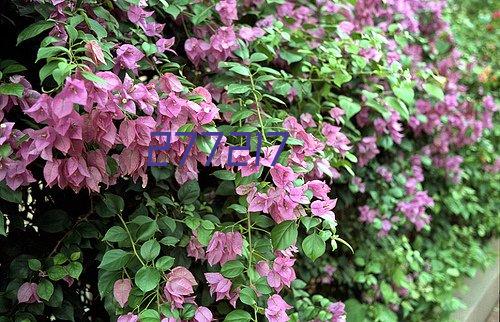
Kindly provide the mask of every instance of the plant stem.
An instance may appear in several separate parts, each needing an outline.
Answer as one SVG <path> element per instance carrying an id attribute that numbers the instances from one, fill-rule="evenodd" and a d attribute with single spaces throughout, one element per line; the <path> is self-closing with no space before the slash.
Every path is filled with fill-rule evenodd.
<path id="1" fill-rule="evenodd" d="M 143 266 L 147 266 L 142 260 L 138 254 L 135 245 L 135 243 L 129 230 L 123 218 L 119 213 L 118 216 L 124 227 L 129 237 L 133 250 L 134 254 L 138 259 Z"/>

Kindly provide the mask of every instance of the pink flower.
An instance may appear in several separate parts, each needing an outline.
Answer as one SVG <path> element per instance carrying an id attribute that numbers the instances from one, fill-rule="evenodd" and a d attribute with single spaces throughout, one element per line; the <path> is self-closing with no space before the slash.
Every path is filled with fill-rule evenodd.
<path id="1" fill-rule="evenodd" d="M 171 73 L 165 73 L 160 79 L 159 81 L 161 90 L 167 92 L 182 92 L 183 88 L 182 84 L 181 84 L 176 75 L 175 75 Z"/>
<path id="2" fill-rule="evenodd" d="M 335 216 L 332 210 L 335 206 L 337 201 L 337 199 L 330 199 L 323 201 L 317 200 L 311 203 L 311 212 L 315 215 L 321 217 L 325 219 L 329 219 L 333 221 L 335 221 Z"/>
<path id="3" fill-rule="evenodd" d="M 323 125 L 322 132 L 326 139 L 326 144 L 334 148 L 343 156 L 345 155 L 347 151 L 351 149 L 350 142 L 348 138 L 344 134 L 340 132 L 341 128 L 327 123 Z"/>
<path id="4" fill-rule="evenodd" d="M 377 146 L 376 141 L 376 137 L 372 136 L 367 136 L 369 137 L 364 137 L 358 144 L 357 148 L 358 152 L 359 165 L 362 167 L 364 166 L 378 154 L 380 153 Z"/>
<path id="5" fill-rule="evenodd" d="M 231 25 L 233 21 L 238 19 L 237 12 L 237 4 L 236 0 L 222 0 L 216 4 L 215 9 L 218 13 L 222 22 L 227 26 Z"/>
<path id="6" fill-rule="evenodd" d="M 267 307 L 265 310 L 265 315 L 269 322 L 285 322 L 291 320 L 286 313 L 286 310 L 293 308 L 284 301 L 280 295 L 274 294 L 268 299 L 267 303 Z"/>
<path id="7" fill-rule="evenodd" d="M 17 298 L 19 303 L 34 303 L 36 302 L 41 303 L 41 301 L 37 294 L 37 289 L 38 285 L 35 283 L 32 283 L 26 282 L 22 284 L 18 290 L 17 294 Z"/>
<path id="8" fill-rule="evenodd" d="M 127 16 L 131 22 L 135 24 L 141 22 L 145 21 L 145 18 L 149 17 L 154 13 L 146 11 L 142 8 L 139 6 L 133 5 L 131 6 L 130 6 L 127 12 Z"/>
<path id="9" fill-rule="evenodd" d="M 86 55 L 94 62 L 95 66 L 105 65 L 106 64 L 103 52 L 99 44 L 94 40 L 90 40 L 85 46 L 86 51 Z"/>
<path id="10" fill-rule="evenodd" d="M 374 219 L 378 216 L 379 216 L 379 211 L 374 209 L 370 209 L 369 206 L 365 205 L 357 208 L 360 213 L 359 221 L 364 222 L 373 223 Z"/>
<path id="11" fill-rule="evenodd" d="M 266 276 L 269 274 L 270 270 L 270 269 L 269 265 L 267 261 L 262 260 L 257 263 L 256 264 L 256 270 L 259 274 L 261 276 Z"/>
<path id="12" fill-rule="evenodd" d="M 119 316 L 117 320 L 117 322 L 138 322 L 139 320 L 139 316 L 132 313 L 127 313 L 129 314 Z"/>
<path id="13" fill-rule="evenodd" d="M 181 266 L 176 266 L 166 277 L 167 282 L 164 287 L 164 294 L 167 300 L 171 303 L 172 307 L 178 308 L 182 308 L 182 303 L 193 301 L 189 296 L 194 293 L 193 286 L 197 285 L 196 281 L 193 275 L 186 268 Z"/>
<path id="14" fill-rule="evenodd" d="M 272 167 L 270 171 L 269 171 L 273 180 L 273 181 L 277 187 L 282 188 L 292 188 L 293 186 L 293 181 L 297 179 L 298 175 L 289 167 L 286 167 L 278 163 L 273 167 Z"/>
<path id="15" fill-rule="evenodd" d="M 191 236 L 190 240 L 187 246 L 187 252 L 188 256 L 193 257 L 197 260 L 199 260 L 203 261 L 206 257 L 205 252 L 202 245 L 198 240 L 196 236 Z"/>
<path id="16" fill-rule="evenodd" d="M 206 254 L 208 262 L 211 266 L 219 263 L 222 265 L 228 261 L 236 259 L 238 255 L 242 255 L 242 235 L 238 232 L 231 232 L 227 233 L 219 232 L 215 232 L 207 248 Z"/>
<path id="17" fill-rule="evenodd" d="M 213 316 L 211 312 L 208 308 L 201 306 L 199 307 L 198 307 L 195 313 L 194 320 L 196 322 L 210 322 L 213 320 Z"/>
<path id="18" fill-rule="evenodd" d="M 114 284 L 113 293 L 115 300 L 119 303 L 120 307 L 124 307 L 128 300 L 130 292 L 132 288 L 132 284 L 130 279 L 118 279 Z"/>
<path id="19" fill-rule="evenodd" d="M 166 51 L 169 51 L 175 54 L 177 54 L 174 50 L 170 49 L 174 44 L 175 42 L 175 37 L 164 39 L 166 38 L 160 38 L 156 43 L 156 45 L 158 52 L 162 53 Z"/>
<path id="20" fill-rule="evenodd" d="M 136 73 L 138 66 L 137 62 L 146 56 L 142 52 L 132 45 L 128 44 L 125 44 L 120 46 L 117 50 L 116 65 L 117 66 L 123 69 L 129 69 Z"/>
<path id="21" fill-rule="evenodd" d="M 345 113 L 346 112 L 342 109 L 337 107 L 333 107 L 329 112 L 330 116 L 335 120 L 337 124 L 339 124 L 341 123 L 342 117 Z"/>
<path id="22" fill-rule="evenodd" d="M 249 42 L 251 42 L 261 37 L 265 34 L 264 30 L 258 27 L 252 27 L 254 28 L 248 27 L 243 27 L 239 30 L 238 34 L 240 38 Z"/>
<path id="23" fill-rule="evenodd" d="M 278 292 L 285 286 L 290 287 L 291 283 L 296 279 L 296 275 L 293 267 L 295 259 L 284 256 L 280 253 L 275 259 L 272 268 L 267 275 L 267 280 L 268 284 L 272 287 Z"/>
<path id="24" fill-rule="evenodd" d="M 333 316 L 331 322 L 345 322 L 346 320 L 346 316 L 345 307 L 344 303 L 340 302 L 335 302 L 330 305 L 328 309 L 331 314 L 332 312 Z"/>
<path id="25" fill-rule="evenodd" d="M 187 39 L 184 45 L 185 50 L 188 57 L 195 66 L 198 66 L 201 61 L 206 57 L 207 53 L 210 48 L 210 44 L 209 44 L 202 40 L 195 38 L 190 38 L 188 39 Z"/>
<path id="26" fill-rule="evenodd" d="M 66 100 L 70 102 L 75 104 L 86 105 L 87 101 L 87 96 L 88 96 L 84 81 L 77 79 L 72 78 L 68 78 L 63 89 L 57 96 L 61 98 L 62 100 Z"/>
<path id="27" fill-rule="evenodd" d="M 338 26 L 338 30 L 339 30 L 344 33 L 349 35 L 354 29 L 355 27 L 352 23 L 347 21 L 342 21 Z"/>
<path id="28" fill-rule="evenodd" d="M 216 294 L 216 300 L 219 301 L 225 298 L 229 298 L 229 293 L 231 289 L 232 283 L 230 280 L 224 277 L 219 273 L 205 273 L 205 277 L 210 286 L 210 295 Z"/>
<path id="29" fill-rule="evenodd" d="M 300 117 L 300 121 L 301 125 L 305 128 L 311 127 L 315 127 L 317 126 L 315 122 L 310 113 L 302 113 Z"/>

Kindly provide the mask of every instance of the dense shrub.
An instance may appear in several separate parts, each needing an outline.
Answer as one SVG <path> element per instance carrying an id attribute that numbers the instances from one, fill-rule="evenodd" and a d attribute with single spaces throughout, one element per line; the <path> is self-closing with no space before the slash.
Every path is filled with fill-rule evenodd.
<path id="1" fill-rule="evenodd" d="M 0 321 L 92 320 L 145 321 L 345 321 L 374 321 L 442 319 L 462 304 L 452 296 L 461 277 L 472 274 L 492 258 L 483 243 L 498 232 L 498 131 L 495 97 L 498 83 L 493 57 L 467 42 L 467 29 L 450 23 L 453 12 L 475 24 L 474 14 L 465 5 L 447 7 L 444 1 L 419 0 L 371 1 L 209 1 L 118 0 L 114 1 L 14 1 L 2 3 L 2 28 L 7 30 L 0 68 L 0 252 Z M 484 31 L 478 38 L 488 42 L 491 36 Z"/>

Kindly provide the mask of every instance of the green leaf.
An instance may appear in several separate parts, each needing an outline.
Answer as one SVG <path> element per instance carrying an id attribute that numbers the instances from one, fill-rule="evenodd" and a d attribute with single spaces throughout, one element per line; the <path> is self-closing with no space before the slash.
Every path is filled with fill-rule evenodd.
<path id="1" fill-rule="evenodd" d="M 223 180 L 227 180 L 230 181 L 235 180 L 236 174 L 232 172 L 225 170 L 218 170 L 213 173 L 213 175 L 216 177 Z"/>
<path id="2" fill-rule="evenodd" d="M 312 217 L 301 217 L 301 221 L 306 229 L 307 230 L 311 229 L 311 228 L 315 227 L 321 223 L 322 222 L 318 219 L 320 218 Z"/>
<path id="3" fill-rule="evenodd" d="M 139 314 L 139 318 L 141 322 L 159 322 L 160 320 L 160 314 L 156 311 L 152 309 L 146 309 Z"/>
<path id="4" fill-rule="evenodd" d="M 94 20 L 90 18 L 86 17 L 85 19 L 87 24 L 90 28 L 93 32 L 94 31 L 97 36 L 98 40 L 107 36 L 107 32 L 106 30 L 101 24 Z"/>
<path id="5" fill-rule="evenodd" d="M 202 23 L 208 18 L 209 18 L 212 12 L 211 7 L 207 7 L 206 5 L 202 4 L 195 4 L 193 7 L 193 11 L 194 15 L 192 16 L 191 20 L 194 25 L 198 25 Z"/>
<path id="6" fill-rule="evenodd" d="M 148 241 L 147 241 L 142 245 L 140 249 L 140 253 L 141 255 L 144 260 L 149 261 L 153 260 L 159 255 L 161 248 L 159 243 L 155 240 L 150 240 Z"/>
<path id="7" fill-rule="evenodd" d="M 55 23 L 52 21 L 39 21 L 29 26 L 20 32 L 17 38 L 17 45 L 26 40 L 32 38 L 53 27 Z"/>
<path id="8" fill-rule="evenodd" d="M 15 96 L 21 98 L 23 95 L 24 91 L 24 87 L 20 84 L 12 83 L 8 83 L 10 84 L 1 84 L 0 87 L 0 95 L 8 95 Z"/>
<path id="9" fill-rule="evenodd" d="M 78 279 L 80 276 L 83 270 L 83 267 L 81 263 L 79 262 L 72 262 L 66 266 L 66 268 L 70 276 L 76 279 Z"/>
<path id="10" fill-rule="evenodd" d="M 290 246 L 296 242 L 298 234 L 297 224 L 293 221 L 283 221 L 272 229 L 271 233 L 271 237 L 272 243 L 274 249 L 284 249 Z"/>
<path id="11" fill-rule="evenodd" d="M 241 302 L 248 305 L 252 305 L 256 303 L 257 297 L 255 293 L 252 289 L 248 287 L 244 287 L 240 292 L 240 296 L 239 298 Z"/>
<path id="12" fill-rule="evenodd" d="M 438 86 L 430 83 L 426 83 L 422 85 L 427 94 L 436 98 L 441 101 L 444 100 L 444 93 L 442 89 Z"/>
<path id="13" fill-rule="evenodd" d="M 215 143 L 212 139 L 211 137 L 203 136 L 197 136 L 196 139 L 196 145 L 200 151 L 206 154 L 209 154 L 211 151 Z"/>
<path id="14" fill-rule="evenodd" d="M 141 46 L 141 47 L 147 56 L 153 55 L 153 54 L 157 52 L 157 48 L 156 45 L 150 43 L 144 42 Z"/>
<path id="15" fill-rule="evenodd" d="M 245 214 L 247 213 L 247 209 L 243 206 L 238 204 L 233 204 L 228 207 L 230 209 L 232 209 L 241 214 Z"/>
<path id="16" fill-rule="evenodd" d="M 103 241 L 116 242 L 120 242 L 125 240 L 129 237 L 128 236 L 127 232 L 122 227 L 118 226 L 112 226 L 106 233 L 103 239 Z"/>
<path id="17" fill-rule="evenodd" d="M 0 235 L 4 236 L 8 236 L 7 235 L 5 227 L 5 220 L 4 215 L 0 210 Z"/>
<path id="18" fill-rule="evenodd" d="M 137 271 L 134 282 L 138 286 L 141 291 L 146 292 L 150 291 L 156 288 L 159 284 L 161 276 L 159 271 L 157 269 L 149 267 L 143 267 Z"/>
<path id="19" fill-rule="evenodd" d="M 117 270 L 121 270 L 127 263 L 131 259 L 131 254 L 124 251 L 120 249 L 114 249 L 106 252 L 103 257 L 102 261 L 98 267 L 105 270 L 112 271 Z"/>
<path id="20" fill-rule="evenodd" d="M 333 79 L 336 86 L 337 85 L 339 87 L 348 82 L 352 79 L 352 76 L 346 72 L 344 71 L 337 71 Z"/>
<path id="21" fill-rule="evenodd" d="M 402 85 L 393 89 L 393 91 L 396 96 L 397 97 L 401 99 L 406 103 L 410 105 L 413 104 L 414 100 L 414 91 L 411 85 L 412 84 L 402 84 Z"/>
<path id="22" fill-rule="evenodd" d="M 0 159 L 5 158 L 11 155 L 12 151 L 12 150 L 9 143 L 5 143 L 1 145 L 0 146 Z"/>
<path id="23" fill-rule="evenodd" d="M 54 287 L 52 283 L 48 280 L 46 279 L 42 279 L 39 283 L 36 291 L 39 297 L 44 300 L 49 301 L 50 297 L 51 297 L 54 291 Z"/>
<path id="24" fill-rule="evenodd" d="M 250 116 L 254 114 L 254 112 L 253 110 L 244 109 L 237 111 L 231 115 L 231 123 L 235 123 L 241 120 L 247 119 Z"/>
<path id="25" fill-rule="evenodd" d="M 48 76 L 52 74 L 54 70 L 58 68 L 58 65 L 59 61 L 57 60 L 52 60 L 46 64 L 39 70 L 39 74 L 40 82 L 43 82 Z"/>
<path id="26" fill-rule="evenodd" d="M 258 53 L 254 53 L 250 56 L 250 60 L 251 62 L 255 62 L 266 61 L 268 58 L 265 54 L 256 52 Z"/>
<path id="27" fill-rule="evenodd" d="M 251 89 L 251 87 L 247 85 L 239 84 L 230 84 L 227 90 L 228 94 L 241 94 L 249 92 Z"/>
<path id="28" fill-rule="evenodd" d="M 298 54 L 293 53 L 285 50 L 281 50 L 280 53 L 280 57 L 286 61 L 289 65 L 293 63 L 301 61 L 303 56 Z"/>
<path id="29" fill-rule="evenodd" d="M 107 193 L 106 193 L 104 198 L 104 202 L 108 208 L 110 210 L 114 212 L 114 214 L 121 214 L 124 209 L 124 203 L 123 199 L 119 196 L 113 194 Z"/>
<path id="30" fill-rule="evenodd" d="M 404 120 L 408 120 L 409 118 L 409 112 L 405 104 L 399 100 L 394 97 L 390 96 L 385 98 L 386 103 L 396 111 Z"/>
<path id="31" fill-rule="evenodd" d="M 361 322 L 365 321 L 366 315 L 366 306 L 363 304 L 354 299 L 348 299 L 345 303 L 345 308 L 347 319 L 348 322 Z"/>
<path id="32" fill-rule="evenodd" d="M 81 71 L 82 76 L 88 80 L 93 82 L 97 84 L 103 85 L 107 84 L 107 81 L 104 79 L 96 75 L 91 72 L 85 71 Z"/>
<path id="33" fill-rule="evenodd" d="M 62 52 L 69 52 L 67 51 L 69 50 L 64 47 L 60 46 L 55 46 L 51 47 L 43 47 L 39 48 L 35 62 L 37 62 L 41 59 L 52 57 L 56 56 Z"/>
<path id="34" fill-rule="evenodd" d="M 231 71 L 243 76 L 249 76 L 250 74 L 250 70 L 246 67 L 242 65 L 238 65 L 228 69 Z"/>
<path id="35" fill-rule="evenodd" d="M 0 181 L 0 198 L 1 198 L 9 202 L 21 204 L 19 203 L 22 203 L 22 192 L 20 191 L 14 191 L 7 186 L 5 182 L 6 181 Z"/>
<path id="36" fill-rule="evenodd" d="M 167 246 L 175 246 L 179 241 L 179 239 L 173 236 L 166 236 L 160 240 L 160 243 Z"/>
<path id="37" fill-rule="evenodd" d="M 173 266 L 175 258 L 168 256 L 162 256 L 164 257 L 160 257 L 156 262 L 155 267 L 160 270 L 163 271 L 165 271 L 169 269 Z"/>
<path id="38" fill-rule="evenodd" d="M 226 322 L 244 322 L 251 321 L 252 319 L 251 315 L 247 312 L 242 310 L 236 309 L 238 310 L 234 310 L 229 313 L 224 320 Z"/>
<path id="39" fill-rule="evenodd" d="M 314 261 L 318 258 L 324 254 L 326 247 L 325 243 L 321 237 L 316 233 L 313 233 L 305 238 L 302 243 L 302 248 L 304 252 L 307 257 Z"/>
<path id="40" fill-rule="evenodd" d="M 200 194 L 200 188 L 198 182 L 194 180 L 192 180 L 187 182 L 181 186 L 178 192 L 178 197 L 180 201 L 184 204 L 191 204 L 195 202 L 199 196 Z"/>
<path id="41" fill-rule="evenodd" d="M 19 73 L 19 72 L 26 71 L 27 69 L 26 67 L 20 64 L 14 63 L 13 63 L 9 65 L 2 71 L 3 73 L 3 75 Z"/>
<path id="42" fill-rule="evenodd" d="M 236 260 L 226 262 L 221 269 L 221 273 L 224 277 L 229 278 L 234 278 L 239 275 L 244 271 L 244 266 L 240 261 Z"/>
<path id="43" fill-rule="evenodd" d="M 361 106 L 357 103 L 353 102 L 353 101 L 350 97 L 342 96 L 343 95 L 339 96 L 339 104 L 342 109 L 346 112 L 346 118 L 349 119 L 361 110 Z"/>
<path id="44" fill-rule="evenodd" d="M 68 273 L 66 269 L 61 266 L 51 266 L 47 271 L 49 278 L 55 281 L 56 281 L 63 279 L 66 275 L 67 277 Z"/>
<path id="45" fill-rule="evenodd" d="M 41 262 L 37 259 L 29 259 L 28 261 L 28 265 L 31 270 L 35 271 L 39 271 L 41 268 Z"/>

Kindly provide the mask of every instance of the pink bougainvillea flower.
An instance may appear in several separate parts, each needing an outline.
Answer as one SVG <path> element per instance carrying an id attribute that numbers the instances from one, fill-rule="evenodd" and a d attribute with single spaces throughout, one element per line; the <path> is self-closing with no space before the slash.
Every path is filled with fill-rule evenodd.
<path id="1" fill-rule="evenodd" d="M 317 200 L 312 202 L 311 205 L 311 211 L 314 215 L 327 219 L 334 221 L 335 221 L 335 216 L 332 210 L 335 206 L 337 201 L 337 199 L 330 199 L 325 201 Z"/>
<path id="2" fill-rule="evenodd" d="M 132 313 L 127 313 L 129 314 L 119 316 L 117 320 L 117 322 L 138 322 L 139 320 L 139 316 Z"/>
<path id="3" fill-rule="evenodd" d="M 265 315 L 269 322 L 286 322 L 290 319 L 286 313 L 286 310 L 293 308 L 284 301 L 282 297 L 278 294 L 274 294 L 268 299 L 267 303 L 267 307 L 265 310 Z"/>
<path id="4" fill-rule="evenodd" d="M 183 87 L 176 75 L 175 75 L 171 73 L 165 73 L 164 75 L 160 77 L 159 85 L 160 83 L 160 89 L 168 93 L 169 92 L 182 92 L 183 88 Z"/>
<path id="5" fill-rule="evenodd" d="M 175 41 L 175 37 L 170 37 L 172 38 L 161 38 L 158 40 L 156 42 L 157 51 L 160 53 L 162 53 L 166 51 L 169 51 L 177 55 L 177 53 L 173 50 L 170 48 L 174 45 Z"/>
<path id="6" fill-rule="evenodd" d="M 86 55 L 90 58 L 97 67 L 101 65 L 105 65 L 106 64 L 103 51 L 97 41 L 94 40 L 90 40 L 85 46 L 86 51 Z"/>
<path id="7" fill-rule="evenodd" d="M 127 16 L 131 22 L 135 24 L 140 22 L 145 21 L 145 19 L 151 16 L 152 16 L 153 12 L 146 11 L 142 8 L 139 6 L 135 5 L 131 5 L 128 10 L 127 12 Z"/>
<path id="8" fill-rule="evenodd" d="M 201 260 L 202 261 L 206 258 L 205 251 L 203 248 L 203 246 L 198 240 L 196 236 L 191 236 L 190 240 L 187 246 L 187 255 L 191 257 L 193 257 L 197 260 Z"/>
<path id="9" fill-rule="evenodd" d="M 268 262 L 263 260 L 256 263 L 256 271 L 258 272 L 260 276 L 262 276 L 266 277 L 269 273 L 270 271 L 270 267 Z"/>
<path id="10" fill-rule="evenodd" d="M 206 57 L 207 53 L 210 48 L 210 44 L 202 40 L 195 38 L 191 38 L 187 39 L 184 45 L 185 50 L 188 57 L 195 66 L 198 66 L 202 60 Z"/>
<path id="11" fill-rule="evenodd" d="M 238 255 L 242 255 L 242 235 L 238 232 L 231 232 L 227 233 L 219 232 L 215 232 L 211 240 L 208 245 L 206 253 L 208 263 L 212 266 L 219 263 L 222 265 L 228 261 L 236 259 Z"/>
<path id="12" fill-rule="evenodd" d="M 271 168 L 270 173 L 274 183 L 277 187 L 286 189 L 287 188 L 292 188 L 293 186 L 293 181 L 299 176 L 289 167 L 287 167 L 280 164 L 276 164 L 275 166 Z"/>
<path id="13" fill-rule="evenodd" d="M 195 322 L 209 322 L 213 321 L 213 315 L 211 311 L 208 308 L 201 306 L 196 309 L 194 319 Z"/>
<path id="14" fill-rule="evenodd" d="M 224 277 L 219 273 L 205 273 L 205 277 L 210 286 L 210 293 L 212 296 L 215 292 L 217 302 L 225 298 L 229 299 L 229 293 L 231 289 L 232 283 L 230 280 Z"/>
<path id="15" fill-rule="evenodd" d="M 235 0 L 221 0 L 215 5 L 215 9 L 219 15 L 220 18 L 223 23 L 228 26 L 232 24 L 233 21 L 238 19 L 237 12 L 237 1 Z"/>
<path id="16" fill-rule="evenodd" d="M 115 300 L 119 303 L 120 307 L 124 307 L 128 300 L 130 292 L 132 288 L 132 284 L 130 279 L 118 279 L 114 284 L 113 293 Z"/>
<path id="17" fill-rule="evenodd" d="M 129 69 L 136 73 L 138 66 L 137 62 L 146 56 L 138 49 L 132 45 L 128 44 L 124 44 L 119 47 L 116 52 L 117 53 L 116 60 L 116 66 L 117 66 L 123 69 Z"/>
<path id="18" fill-rule="evenodd" d="M 264 30 L 258 27 L 243 27 L 239 30 L 238 34 L 240 38 L 249 42 L 251 42 L 263 36 L 264 36 L 265 32 Z"/>
<path id="19" fill-rule="evenodd" d="M 344 303 L 340 302 L 336 302 L 331 304 L 328 308 L 329 312 L 333 314 L 332 320 L 330 321 L 335 322 L 345 322 L 346 320 L 346 316 L 345 307 Z"/>
<path id="20" fill-rule="evenodd" d="M 41 303 L 41 301 L 37 294 L 37 291 L 38 285 L 35 283 L 24 282 L 19 288 L 17 294 L 17 298 L 19 303 Z"/>
<path id="21" fill-rule="evenodd" d="M 178 308 L 182 308 L 182 305 L 186 302 L 192 302 L 193 298 L 189 296 L 191 296 L 194 292 L 193 286 L 198 285 L 194 277 L 191 272 L 184 267 L 178 266 L 171 270 L 171 272 L 167 274 L 166 279 L 166 283 L 164 287 L 164 294 L 166 299 L 170 302 L 172 307 Z"/>
<path id="22" fill-rule="evenodd" d="M 267 275 L 267 280 L 268 284 L 272 287 L 278 292 L 285 286 L 290 287 L 291 283 L 296 279 L 296 275 L 293 266 L 295 262 L 295 259 L 284 256 L 280 253 L 273 262 L 272 268 Z"/>
<path id="23" fill-rule="evenodd" d="M 355 26 L 351 22 L 347 21 L 342 21 L 338 26 L 338 30 L 339 30 L 344 33 L 348 35 L 354 30 Z"/>

